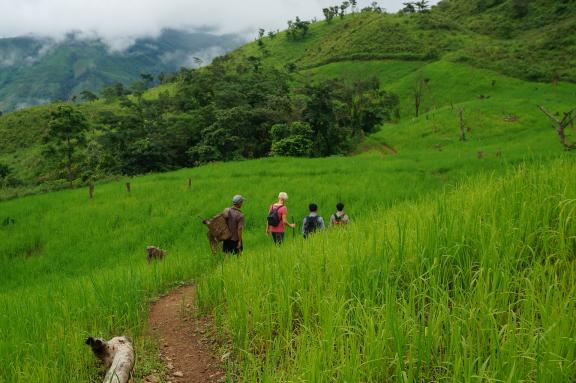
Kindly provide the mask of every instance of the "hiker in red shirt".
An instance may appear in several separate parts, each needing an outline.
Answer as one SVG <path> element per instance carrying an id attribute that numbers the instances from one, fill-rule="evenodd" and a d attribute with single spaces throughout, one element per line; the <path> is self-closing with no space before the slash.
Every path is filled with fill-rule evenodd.
<path id="1" fill-rule="evenodd" d="M 266 234 L 271 234 L 273 239 L 276 244 L 280 244 L 283 242 L 285 231 L 285 226 L 288 226 L 294 229 L 297 225 L 294 223 L 288 223 L 287 217 L 288 211 L 286 204 L 288 197 L 287 193 L 281 191 L 278 196 L 278 202 L 272 205 L 269 210 L 266 228 Z"/>

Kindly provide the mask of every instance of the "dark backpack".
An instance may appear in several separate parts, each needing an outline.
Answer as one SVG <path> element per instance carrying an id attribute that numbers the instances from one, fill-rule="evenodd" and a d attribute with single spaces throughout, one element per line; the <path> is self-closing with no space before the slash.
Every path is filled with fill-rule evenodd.
<path id="1" fill-rule="evenodd" d="M 319 221 L 318 216 L 309 216 L 307 217 L 306 217 L 303 230 L 303 234 L 305 238 L 311 233 L 315 232 L 318 229 L 319 225 Z"/>
<path id="2" fill-rule="evenodd" d="M 341 224 L 343 219 L 345 215 L 339 216 L 337 214 L 333 214 L 334 220 L 334 224 L 336 225 Z"/>
<path id="3" fill-rule="evenodd" d="M 278 211 L 284 206 L 282 205 L 276 207 L 272 206 L 267 217 L 268 225 L 275 227 L 277 227 L 280 223 L 280 216 Z"/>

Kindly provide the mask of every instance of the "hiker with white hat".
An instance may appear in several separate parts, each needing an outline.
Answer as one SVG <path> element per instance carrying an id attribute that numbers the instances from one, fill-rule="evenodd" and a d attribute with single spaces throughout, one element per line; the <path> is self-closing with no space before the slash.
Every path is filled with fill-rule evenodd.
<path id="1" fill-rule="evenodd" d="M 286 204 L 288 197 L 287 192 L 280 192 L 278 196 L 278 202 L 272 205 L 271 206 L 268 213 L 266 228 L 266 234 L 271 234 L 273 239 L 276 244 L 282 244 L 285 232 L 285 227 L 288 226 L 294 229 L 297 225 L 294 223 L 288 223 L 287 217 L 288 211 Z"/>

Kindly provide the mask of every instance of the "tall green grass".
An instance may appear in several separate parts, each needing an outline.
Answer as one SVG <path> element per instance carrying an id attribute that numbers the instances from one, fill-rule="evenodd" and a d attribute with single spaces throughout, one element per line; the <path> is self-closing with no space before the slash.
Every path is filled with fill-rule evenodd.
<path id="1" fill-rule="evenodd" d="M 90 200 L 86 189 L 70 190 L 0 202 L 0 366 L 0 382 L 73 382 L 98 380 L 93 357 L 83 342 L 88 335 L 112 336 L 126 333 L 134 338 L 139 355 L 135 376 L 140 377 L 150 369 L 146 354 L 154 360 L 153 345 L 148 345 L 145 335 L 149 299 L 179 283 L 194 281 L 212 270 L 218 261 L 210 255 L 205 229 L 198 218 L 211 216 L 229 204 L 233 194 L 243 193 L 248 199 L 244 209 L 247 215 L 246 240 L 246 257 L 268 247 L 271 241 L 264 235 L 264 216 L 280 189 L 290 193 L 290 214 L 301 219 L 309 202 L 316 201 L 326 215 L 340 199 L 348 203 L 350 216 L 359 217 L 377 206 L 386 206 L 440 189 L 444 181 L 432 174 L 433 165 L 426 171 L 418 170 L 420 166 L 406 159 L 387 161 L 378 154 L 369 153 L 355 158 L 336 157 L 316 160 L 277 158 L 255 161 L 212 165 L 195 169 L 123 180 L 96 186 L 94 199 Z M 156 244 L 169 252 L 166 260 L 148 266 L 145 262 L 145 245 Z M 125 193 L 124 181 L 132 182 L 132 193 Z M 14 224 L 1 224 L 8 217 L 14 219 Z M 192 189 L 187 189 L 187 178 L 192 176 Z M 456 180 L 461 174 L 456 172 L 449 176 Z"/>
<path id="2" fill-rule="evenodd" d="M 305 381 L 312 382 L 452 381 L 457 382 L 496 381 L 573 382 L 576 378 L 576 257 L 576 168 L 573 159 L 567 158 L 544 166 L 522 166 L 502 177 L 484 176 L 472 179 L 452 190 L 416 203 L 405 203 L 390 209 L 376 209 L 372 215 L 345 228 L 319 234 L 306 241 L 296 241 L 281 248 L 270 248 L 230 262 L 204 280 L 198 291 L 202 306 L 214 311 L 234 343 L 238 381 L 253 382 Z"/>

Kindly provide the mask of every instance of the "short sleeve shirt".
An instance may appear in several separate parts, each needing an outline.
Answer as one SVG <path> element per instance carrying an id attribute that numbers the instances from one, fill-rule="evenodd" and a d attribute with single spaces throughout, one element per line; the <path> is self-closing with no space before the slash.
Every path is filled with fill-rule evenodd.
<path id="1" fill-rule="evenodd" d="M 232 207 L 227 209 L 228 213 L 228 217 L 227 221 L 228 227 L 231 233 L 231 240 L 238 241 L 239 239 L 238 234 L 238 230 L 243 228 L 244 224 L 244 215 L 238 208 Z"/>
<path id="2" fill-rule="evenodd" d="M 276 233 L 280 233 L 285 232 L 284 216 L 285 217 L 286 217 L 288 213 L 287 206 L 283 206 L 278 209 L 278 215 L 280 219 L 280 224 L 277 226 L 268 226 L 270 232 Z M 274 204 L 269 208 L 269 213 L 271 213 L 273 209 L 277 208 L 282 205 Z"/>

